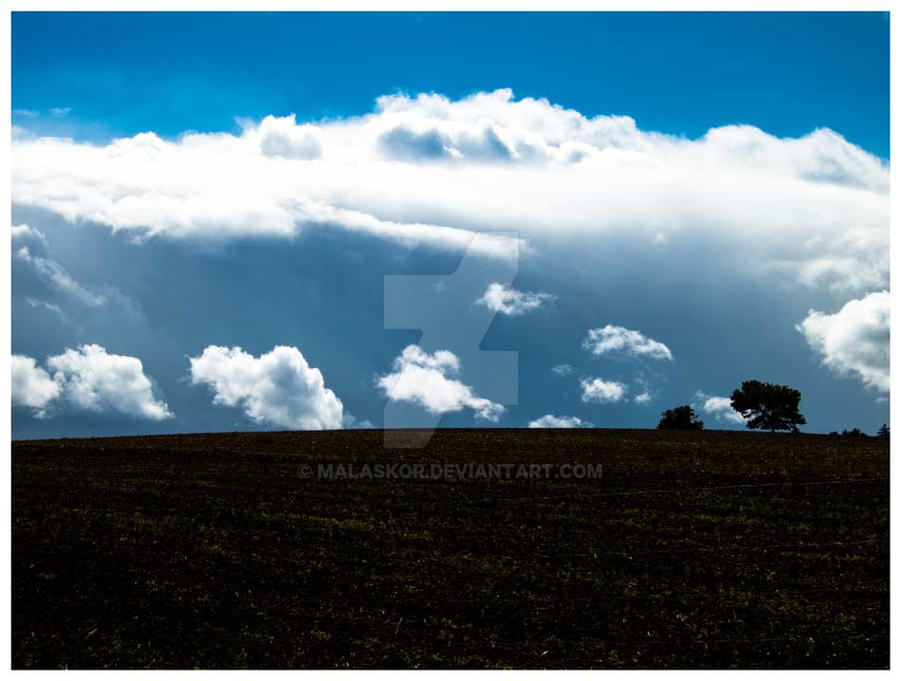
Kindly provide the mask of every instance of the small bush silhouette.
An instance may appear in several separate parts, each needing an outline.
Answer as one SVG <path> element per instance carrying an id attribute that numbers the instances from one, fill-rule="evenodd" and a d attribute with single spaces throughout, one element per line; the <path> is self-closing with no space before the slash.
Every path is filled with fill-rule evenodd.
<path id="1" fill-rule="evenodd" d="M 704 422 L 698 419 L 693 409 L 690 405 L 683 405 L 665 411 L 658 425 L 658 429 L 685 430 L 700 430 L 704 428 Z"/>

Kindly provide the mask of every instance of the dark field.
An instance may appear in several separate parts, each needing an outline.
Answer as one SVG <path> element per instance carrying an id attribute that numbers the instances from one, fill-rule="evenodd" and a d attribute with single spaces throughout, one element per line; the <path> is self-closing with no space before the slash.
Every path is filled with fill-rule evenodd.
<path id="1" fill-rule="evenodd" d="M 380 431 L 240 434 L 14 442 L 12 448 L 12 661 L 15 668 L 383 668 L 888 667 L 889 444 L 883 439 L 749 433 L 586 430 L 443 430 L 425 450 L 383 450 Z M 300 479 L 299 466 L 327 461 L 602 463 L 603 479 L 413 481 Z"/>

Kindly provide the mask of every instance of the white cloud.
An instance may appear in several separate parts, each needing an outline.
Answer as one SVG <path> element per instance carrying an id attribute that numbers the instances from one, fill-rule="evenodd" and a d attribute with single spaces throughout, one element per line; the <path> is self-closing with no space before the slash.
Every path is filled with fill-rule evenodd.
<path id="1" fill-rule="evenodd" d="M 825 288 L 835 291 L 848 290 L 869 291 L 887 284 L 887 274 L 884 248 L 888 246 L 881 231 L 859 227 L 855 221 L 842 233 L 834 236 L 830 246 L 832 252 L 805 260 L 801 256 L 786 264 L 787 268 L 795 267 L 799 281 L 810 287 Z M 807 250 L 817 250 L 822 245 L 822 237 L 813 236 L 807 243 Z"/>
<path id="2" fill-rule="evenodd" d="M 808 317 L 795 327 L 805 336 L 810 346 L 821 356 L 825 365 L 840 375 L 855 375 L 868 387 L 887 394 L 890 388 L 890 295 L 888 291 L 870 293 L 861 299 L 849 301 L 837 312 L 832 315 L 810 309 Z"/>
<path id="3" fill-rule="evenodd" d="M 459 411 L 465 408 L 471 408 L 478 418 L 496 423 L 505 410 L 503 406 L 474 394 L 472 388 L 453 378 L 448 378 L 448 374 L 457 374 L 460 369 L 459 359 L 451 352 L 442 349 L 432 354 L 426 352 L 417 345 L 408 345 L 393 363 L 393 372 L 379 377 L 376 383 L 390 401 L 417 404 L 433 415 Z"/>
<path id="4" fill-rule="evenodd" d="M 153 420 L 163 420 L 173 416 L 164 402 L 154 397 L 152 381 L 144 374 L 142 361 L 135 357 L 107 353 L 106 349 L 96 344 L 85 344 L 76 349 L 66 349 L 64 353 L 47 358 L 46 365 L 53 373 L 53 378 L 61 387 L 64 398 L 76 407 L 90 411 L 103 412 L 115 411 L 135 417 Z"/>
<path id="5" fill-rule="evenodd" d="M 746 424 L 746 419 L 738 412 L 731 407 L 731 398 L 723 396 L 712 396 L 699 391 L 694 396 L 694 407 L 704 415 L 715 418 L 717 421 L 741 425 Z"/>
<path id="6" fill-rule="evenodd" d="M 496 282 L 490 284 L 483 295 L 476 302 L 494 312 L 510 316 L 517 316 L 538 309 L 546 303 L 554 301 L 556 297 L 550 293 L 520 291 L 508 286 Z"/>
<path id="7" fill-rule="evenodd" d="M 656 396 L 657 392 L 652 389 L 643 371 L 639 371 L 633 380 L 634 384 L 634 390 L 640 390 L 632 399 L 635 404 L 646 405 L 650 403 Z"/>
<path id="8" fill-rule="evenodd" d="M 374 425 L 369 420 L 356 418 L 352 414 L 346 413 L 344 415 L 342 428 L 347 429 L 356 430 L 363 429 L 373 429 Z"/>
<path id="9" fill-rule="evenodd" d="M 23 223 L 19 225 L 15 225 L 11 227 L 11 237 L 13 241 L 33 241 L 42 244 L 45 248 L 47 244 L 45 235 L 39 230 Z"/>
<path id="10" fill-rule="evenodd" d="M 99 145 L 64 139 L 17 134 L 13 141 L 12 192 L 14 203 L 45 207 L 72 221 L 93 221 L 142 235 L 215 238 L 250 236 L 291 237 L 306 225 L 337 227 L 410 244 L 463 249 L 475 230 L 519 229 L 526 237 L 547 234 L 593 234 L 651 242 L 716 243 L 738 263 L 754 253 L 750 266 L 778 268 L 809 285 L 837 288 L 888 285 L 889 171 L 887 164 L 825 128 L 799 138 L 777 138 L 748 125 L 713 128 L 697 140 L 640 130 L 630 117 L 587 116 L 540 99 L 514 99 L 510 90 L 496 90 L 453 101 L 437 94 L 380 97 L 372 114 L 315 123 L 297 123 L 293 117 L 268 117 L 236 134 L 187 134 L 170 141 L 149 132 Z M 507 239 L 484 251 L 494 255 L 508 254 L 511 245 Z"/>
<path id="11" fill-rule="evenodd" d="M 17 109 L 12 111 L 13 115 L 15 116 L 34 119 L 42 116 L 42 112 L 38 110 L 28 109 Z M 43 112 L 54 117 L 64 117 L 71 112 L 71 107 L 52 107 Z"/>
<path id="12" fill-rule="evenodd" d="M 60 385 L 52 379 L 45 369 L 38 366 L 33 358 L 26 356 L 13 354 L 11 360 L 11 397 L 13 406 L 22 406 L 32 408 L 35 415 L 39 417 L 45 416 L 48 405 L 60 395 Z"/>
<path id="13" fill-rule="evenodd" d="M 296 347 L 278 346 L 257 358 L 238 347 L 230 348 L 212 345 L 205 348 L 200 356 L 190 358 L 192 384 L 207 384 L 214 390 L 214 404 L 241 408 L 247 416 L 259 423 L 266 423 L 291 429 L 306 430 L 340 429 L 344 421 L 343 404 L 333 391 L 325 387 L 323 375 L 319 369 L 310 367 L 303 355 Z"/>
<path id="14" fill-rule="evenodd" d="M 317 127 L 310 125 L 297 125 L 293 114 L 287 117 L 266 116 L 252 133 L 258 136 L 260 149 L 264 155 L 272 157 L 281 157 L 290 159 L 311 160 L 321 156 L 321 146 Z"/>
<path id="15" fill-rule="evenodd" d="M 562 377 L 570 375 L 574 372 L 574 368 L 569 364 L 565 363 L 551 367 L 551 371 L 556 375 Z"/>
<path id="16" fill-rule="evenodd" d="M 653 399 L 653 394 L 648 391 L 644 391 L 633 398 L 634 402 L 642 405 L 647 404 Z"/>
<path id="17" fill-rule="evenodd" d="M 591 350 L 594 355 L 601 355 L 611 352 L 622 352 L 629 355 L 659 360 L 672 360 L 672 354 L 668 347 L 662 343 L 647 337 L 639 331 L 627 329 L 621 326 L 607 325 L 606 326 L 589 330 L 588 335 L 583 344 L 583 348 Z"/>
<path id="18" fill-rule="evenodd" d="M 575 416 L 556 416 L 551 414 L 547 414 L 539 418 L 531 421 L 527 424 L 529 428 L 588 428 L 594 425 Z"/>
<path id="19" fill-rule="evenodd" d="M 99 307 L 107 303 L 106 296 L 91 291 L 75 280 L 62 265 L 53 259 L 32 254 L 28 245 L 22 245 L 15 252 L 14 257 L 19 261 L 27 264 L 33 268 L 39 277 L 58 290 L 68 295 L 89 307 Z M 13 235 L 15 239 L 22 239 L 26 237 L 36 238 L 46 245 L 46 241 L 42 233 L 37 230 L 31 230 L 25 225 L 13 228 Z M 23 226 L 28 231 L 22 231 Z"/>
<path id="20" fill-rule="evenodd" d="M 32 407 L 36 416 L 45 417 L 49 409 L 66 406 L 99 413 L 118 412 L 132 417 L 153 420 L 162 420 L 173 416 L 165 403 L 154 396 L 152 381 L 144 374 L 142 362 L 137 357 L 109 354 L 101 345 L 87 344 L 74 349 L 67 348 L 62 354 L 46 358 L 46 369 L 37 366 L 35 360 L 28 356 L 14 355 L 12 367 L 13 404 Z"/>
<path id="21" fill-rule="evenodd" d="M 62 310 L 58 305 L 45 301 L 31 297 L 26 297 L 26 301 L 29 306 L 35 309 L 39 309 L 40 308 L 48 310 L 64 317 Z"/>
<path id="22" fill-rule="evenodd" d="M 618 402 L 624 398 L 627 390 L 627 386 L 621 382 L 611 381 L 607 381 L 600 378 L 581 379 L 582 401 L 586 402 L 609 403 Z"/>

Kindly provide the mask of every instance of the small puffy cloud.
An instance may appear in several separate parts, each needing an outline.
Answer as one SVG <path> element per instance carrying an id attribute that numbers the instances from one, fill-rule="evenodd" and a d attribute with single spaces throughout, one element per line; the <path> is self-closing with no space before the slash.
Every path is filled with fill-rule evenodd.
<path id="1" fill-rule="evenodd" d="M 653 399 L 653 394 L 648 391 L 645 391 L 632 398 L 635 403 L 643 405 L 648 403 Z"/>
<path id="2" fill-rule="evenodd" d="M 586 402 L 607 403 L 612 403 L 620 401 L 625 397 L 627 390 L 627 386 L 621 382 L 611 381 L 607 381 L 600 378 L 581 379 L 582 401 Z"/>
<path id="3" fill-rule="evenodd" d="M 537 419 L 530 421 L 528 425 L 529 428 L 588 428 L 594 425 L 575 416 L 556 416 L 551 414 L 547 414 Z"/>
<path id="4" fill-rule="evenodd" d="M 35 360 L 26 356 L 14 355 L 12 364 L 13 404 L 31 407 L 37 416 L 46 416 L 51 408 L 58 409 L 69 408 L 100 413 L 117 412 L 131 417 L 152 420 L 163 420 L 173 416 L 164 402 L 154 396 L 152 381 L 144 374 L 142 362 L 137 357 L 109 354 L 101 345 L 87 344 L 74 349 L 69 348 L 59 355 L 48 357 L 45 369 L 37 366 Z"/>
<path id="5" fill-rule="evenodd" d="M 890 295 L 888 291 L 870 293 L 863 298 L 849 301 L 834 315 L 810 309 L 808 316 L 796 327 L 804 336 L 809 344 L 822 358 L 824 364 L 840 375 L 854 375 L 868 387 L 887 394 L 890 388 Z"/>
<path id="6" fill-rule="evenodd" d="M 519 291 L 511 287 L 496 282 L 490 284 L 483 295 L 475 303 L 483 305 L 493 312 L 510 316 L 517 316 L 537 309 L 546 304 L 555 300 L 555 296 L 548 293 Z"/>
<path id="7" fill-rule="evenodd" d="M 662 343 L 652 339 L 637 331 L 614 325 L 607 325 L 601 328 L 595 328 L 588 331 L 588 335 L 582 346 L 598 356 L 613 352 L 620 352 L 633 356 L 659 360 L 672 360 L 672 354 L 669 348 Z"/>
<path id="8" fill-rule="evenodd" d="M 46 415 L 46 407 L 60 395 L 60 385 L 52 379 L 46 370 L 38 366 L 33 358 L 27 356 L 13 354 L 11 365 L 11 397 L 13 406 L 30 407 L 36 416 L 41 417 Z"/>
<path id="9" fill-rule="evenodd" d="M 647 405 L 654 399 L 657 393 L 651 386 L 643 371 L 639 371 L 633 380 L 635 394 L 632 400 L 635 404 L 642 405 Z"/>
<path id="10" fill-rule="evenodd" d="M 738 412 L 733 409 L 731 405 L 731 398 L 723 396 L 712 396 L 699 391 L 694 395 L 693 405 L 696 409 L 706 416 L 714 418 L 718 421 L 732 424 L 743 425 L 746 423 L 746 419 Z"/>
<path id="11" fill-rule="evenodd" d="M 460 411 L 465 408 L 473 409 L 477 418 L 496 423 L 505 410 L 502 405 L 475 395 L 471 387 L 454 378 L 447 377 L 460 371 L 460 362 L 454 353 L 444 350 L 429 354 L 417 345 L 408 345 L 393 363 L 393 372 L 379 377 L 376 384 L 391 402 L 405 402 L 421 406 L 433 415 Z"/>
<path id="12" fill-rule="evenodd" d="M 344 422 L 343 404 L 333 391 L 325 387 L 323 375 L 319 369 L 310 367 L 303 355 L 296 347 L 278 346 L 257 358 L 238 347 L 213 346 L 206 347 L 200 356 L 190 358 L 191 383 L 208 385 L 214 392 L 214 404 L 240 408 L 252 420 L 291 429 L 306 430 L 341 429 Z"/>
<path id="13" fill-rule="evenodd" d="M 557 376 L 562 377 L 570 375 L 574 372 L 574 368 L 569 364 L 565 363 L 551 367 L 551 371 Z"/>

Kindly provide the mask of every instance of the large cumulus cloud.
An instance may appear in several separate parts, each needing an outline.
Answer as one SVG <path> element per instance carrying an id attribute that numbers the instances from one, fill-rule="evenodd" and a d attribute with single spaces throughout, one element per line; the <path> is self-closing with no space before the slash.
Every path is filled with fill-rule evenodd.
<path id="1" fill-rule="evenodd" d="M 310 366 L 299 349 L 288 346 L 276 346 L 269 352 L 256 357 L 238 347 L 225 347 L 212 345 L 205 348 L 200 356 L 190 358 L 190 372 L 193 385 L 208 385 L 213 390 L 215 404 L 239 408 L 255 422 L 300 430 L 340 429 L 344 422 L 343 404 L 333 391 L 326 388 L 321 370 Z"/>
<path id="2" fill-rule="evenodd" d="M 806 318 L 797 327 L 809 344 L 821 357 L 824 364 L 838 374 L 855 376 L 868 387 L 886 393 L 890 391 L 890 295 L 888 291 L 872 292 L 863 298 L 849 301 L 839 310 L 832 314 L 811 310 Z"/>
<path id="3" fill-rule="evenodd" d="M 474 230 L 519 229 L 526 238 L 558 233 L 624 236 L 660 246 L 720 236 L 734 253 L 766 273 L 781 272 L 808 286 L 864 291 L 885 287 L 888 273 L 888 165 L 826 128 L 795 139 L 775 137 L 746 124 L 716 128 L 696 140 L 639 129 L 634 120 L 623 116 L 588 116 L 541 99 L 515 99 L 509 90 L 496 90 L 453 101 L 437 94 L 380 97 L 372 114 L 330 121 L 298 124 L 294 118 L 267 117 L 259 123 L 245 123 L 241 134 L 187 134 L 170 141 L 149 132 L 99 145 L 64 139 L 17 135 L 13 143 L 13 201 L 47 208 L 73 221 L 92 221 L 144 236 L 217 239 L 244 236 L 291 237 L 308 225 L 336 227 L 414 245 L 456 249 L 466 247 Z M 511 250 L 507 239 L 481 241 L 488 255 L 505 255 Z"/>
<path id="4" fill-rule="evenodd" d="M 67 348 L 63 353 L 46 358 L 46 369 L 38 366 L 33 358 L 23 355 L 12 355 L 12 404 L 18 406 L 30 407 L 36 416 L 43 417 L 64 410 L 71 410 L 101 413 L 119 413 L 135 418 L 159 421 L 173 417 L 165 402 L 155 396 L 152 380 L 145 374 L 141 360 L 135 357 L 110 353 L 103 347 L 96 344 L 84 344 L 76 348 Z"/>
<path id="5" fill-rule="evenodd" d="M 44 417 L 49 404 L 55 400 L 60 394 L 60 385 L 52 379 L 48 372 L 37 364 L 34 358 L 23 355 L 13 354 L 11 358 L 11 400 L 13 405 L 31 408 L 35 416 Z"/>
<path id="6" fill-rule="evenodd" d="M 393 372 L 377 377 L 377 385 L 390 402 L 403 402 L 422 406 L 429 414 L 440 415 L 450 412 L 457 412 L 467 408 L 473 410 L 477 418 L 496 423 L 505 411 L 503 406 L 475 394 L 472 388 L 452 376 L 459 373 L 461 365 L 457 356 L 448 350 L 439 350 L 430 354 L 417 345 L 408 345 L 393 362 Z"/>

